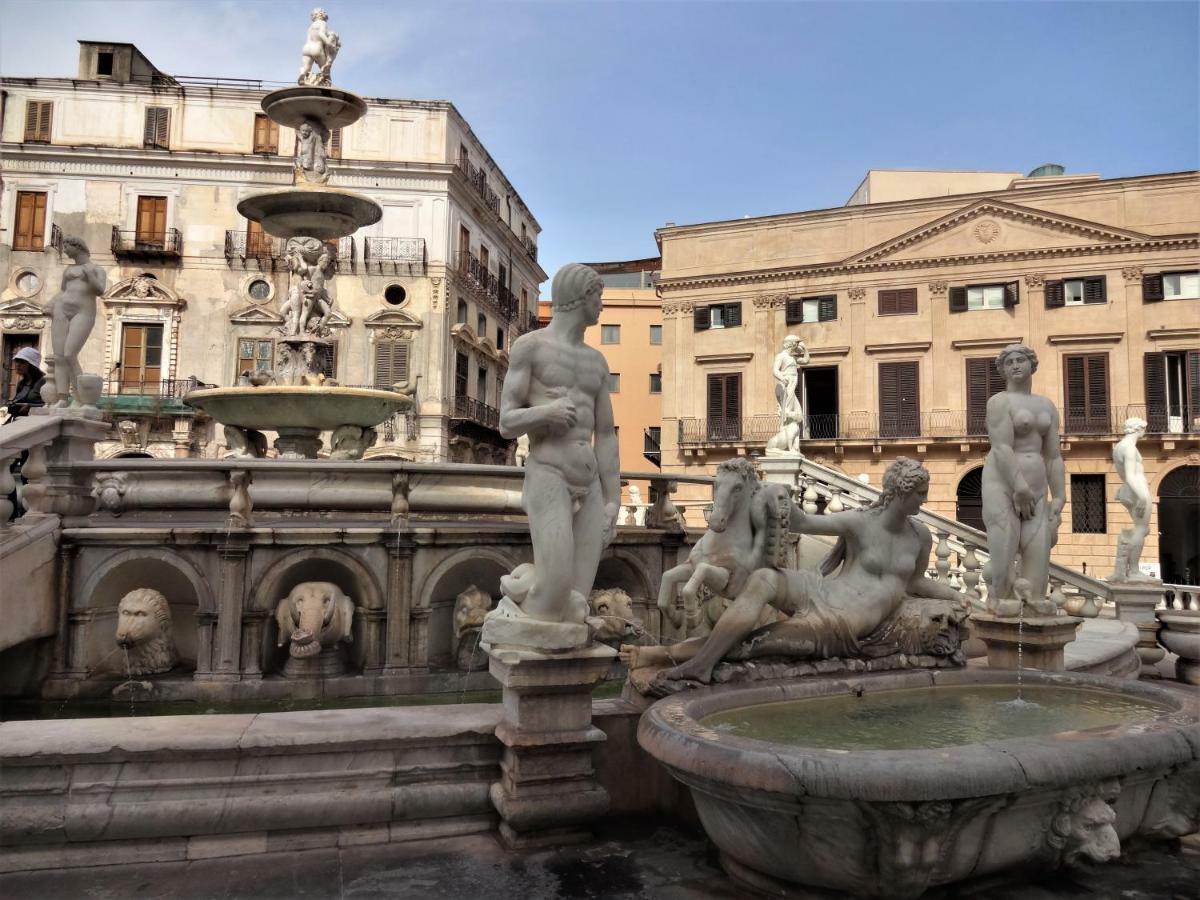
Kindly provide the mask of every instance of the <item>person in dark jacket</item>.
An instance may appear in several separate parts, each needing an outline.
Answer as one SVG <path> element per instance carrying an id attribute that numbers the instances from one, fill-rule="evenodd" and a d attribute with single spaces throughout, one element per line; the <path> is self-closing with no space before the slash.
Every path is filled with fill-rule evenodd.
<path id="1" fill-rule="evenodd" d="M 41 367 L 41 356 L 38 350 L 32 347 L 23 347 L 14 355 L 14 367 L 19 377 L 15 392 L 8 402 L 8 410 L 10 418 L 14 418 L 28 415 L 30 408 L 44 406 L 41 390 L 47 378 Z"/>

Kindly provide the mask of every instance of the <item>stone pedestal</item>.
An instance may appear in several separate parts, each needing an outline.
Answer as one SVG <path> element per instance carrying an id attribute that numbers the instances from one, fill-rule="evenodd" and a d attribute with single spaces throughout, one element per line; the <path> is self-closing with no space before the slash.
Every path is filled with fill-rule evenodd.
<path id="1" fill-rule="evenodd" d="M 972 614 L 971 619 L 973 636 L 983 641 L 986 647 L 989 667 L 999 669 L 1017 669 L 1020 655 L 1020 667 L 1049 671 L 1065 671 L 1064 647 L 1074 639 L 1082 619 L 1068 616 L 1011 618 L 999 617 L 989 613 L 980 612 Z"/>
<path id="2" fill-rule="evenodd" d="M 1157 636 L 1162 645 L 1178 656 L 1175 665 L 1176 680 L 1193 685 L 1200 685 L 1200 610 L 1178 610 L 1164 609 L 1157 612 L 1157 617 L 1163 626 Z M 1139 643 L 1139 654 L 1142 649 Z"/>
<path id="3" fill-rule="evenodd" d="M 1164 596 L 1162 583 L 1157 581 L 1112 583 L 1110 587 L 1111 598 L 1115 601 L 1118 619 L 1132 623 L 1137 627 L 1139 635 L 1137 651 L 1142 663 L 1140 677 L 1147 678 L 1161 677 L 1155 665 L 1165 657 L 1165 652 L 1158 644 L 1159 622 L 1154 611 L 1162 602 Z"/>
<path id="4" fill-rule="evenodd" d="M 502 779 L 491 786 L 490 798 L 501 816 L 500 834 L 505 843 L 512 848 L 528 848 L 589 840 L 591 821 L 608 811 L 609 795 L 595 780 L 591 746 L 605 740 L 604 732 L 592 725 L 592 689 L 605 676 L 617 651 L 599 644 L 558 654 L 543 654 L 530 651 L 493 649 L 490 653 L 490 672 L 503 686 L 503 718 L 495 733 L 505 748 L 501 762 Z"/>

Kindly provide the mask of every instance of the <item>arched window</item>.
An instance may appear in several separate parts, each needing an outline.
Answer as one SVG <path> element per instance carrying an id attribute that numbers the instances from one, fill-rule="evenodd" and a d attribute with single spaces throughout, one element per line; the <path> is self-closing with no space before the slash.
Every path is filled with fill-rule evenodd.
<path id="1" fill-rule="evenodd" d="M 1200 466 L 1184 465 L 1171 471 L 1164 477 L 1159 489 L 1158 510 L 1159 552 L 1162 580 L 1167 583 L 1195 585 L 1200 583 L 1200 528 L 1195 527 L 1200 518 Z"/>
<path id="2" fill-rule="evenodd" d="M 963 524 L 984 531 L 984 526 L 982 514 L 982 477 L 983 467 L 978 467 L 966 473 L 959 482 L 957 490 L 956 519 Z"/>

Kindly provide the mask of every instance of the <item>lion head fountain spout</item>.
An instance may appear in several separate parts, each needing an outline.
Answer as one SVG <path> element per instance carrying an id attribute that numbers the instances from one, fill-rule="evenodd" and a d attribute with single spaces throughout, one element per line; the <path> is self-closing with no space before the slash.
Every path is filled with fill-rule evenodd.
<path id="1" fill-rule="evenodd" d="M 289 677 L 316 677 L 343 674 L 346 667 L 340 653 L 340 644 L 352 642 L 352 627 L 355 608 L 353 601 L 335 584 L 327 582 L 305 582 L 295 586 L 286 598 L 280 600 L 276 610 L 276 618 L 279 628 L 278 646 L 289 645 L 289 654 L 282 673 Z"/>
<path id="2" fill-rule="evenodd" d="M 115 636 L 116 643 L 126 652 L 128 661 L 128 675 L 160 674 L 170 671 L 179 660 L 173 634 L 170 607 L 164 595 L 157 590 L 142 588 L 127 593 L 120 601 L 118 607 L 118 624 Z"/>

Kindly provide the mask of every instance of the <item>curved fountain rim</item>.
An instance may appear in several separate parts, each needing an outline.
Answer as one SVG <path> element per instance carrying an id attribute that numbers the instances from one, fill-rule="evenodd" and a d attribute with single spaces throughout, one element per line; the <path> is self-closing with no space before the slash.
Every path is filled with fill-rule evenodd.
<path id="1" fill-rule="evenodd" d="M 201 400 L 214 397 L 244 396 L 252 394 L 261 397 L 271 394 L 290 395 L 307 395 L 318 394 L 323 396 L 334 395 L 343 397 L 356 396 L 374 400 L 383 400 L 399 403 L 408 402 L 405 396 L 396 392 L 382 389 L 361 388 L 336 385 L 266 385 L 258 387 L 250 386 L 234 386 L 198 389 L 185 394 L 181 400 L 189 405 L 191 400 Z"/>
<path id="2" fill-rule="evenodd" d="M 915 801 L 948 800 L 1079 784 L 1082 771 L 1093 781 L 1200 758 L 1200 720 L 1180 696 L 1162 688 L 1106 676 L 1026 671 L 1021 674 L 1025 684 L 1103 690 L 1166 704 L 1171 710 L 1144 722 L 938 748 L 894 750 L 840 750 L 797 747 L 718 732 L 699 723 L 707 715 L 742 706 L 836 695 L 860 686 L 876 691 L 963 685 L 1015 684 L 1016 671 L 957 670 L 869 674 L 700 688 L 657 701 L 642 717 L 638 729 L 638 743 L 688 786 L 710 793 L 723 794 L 735 802 L 746 791 L 794 797 L 808 796 L 869 801 Z"/>

